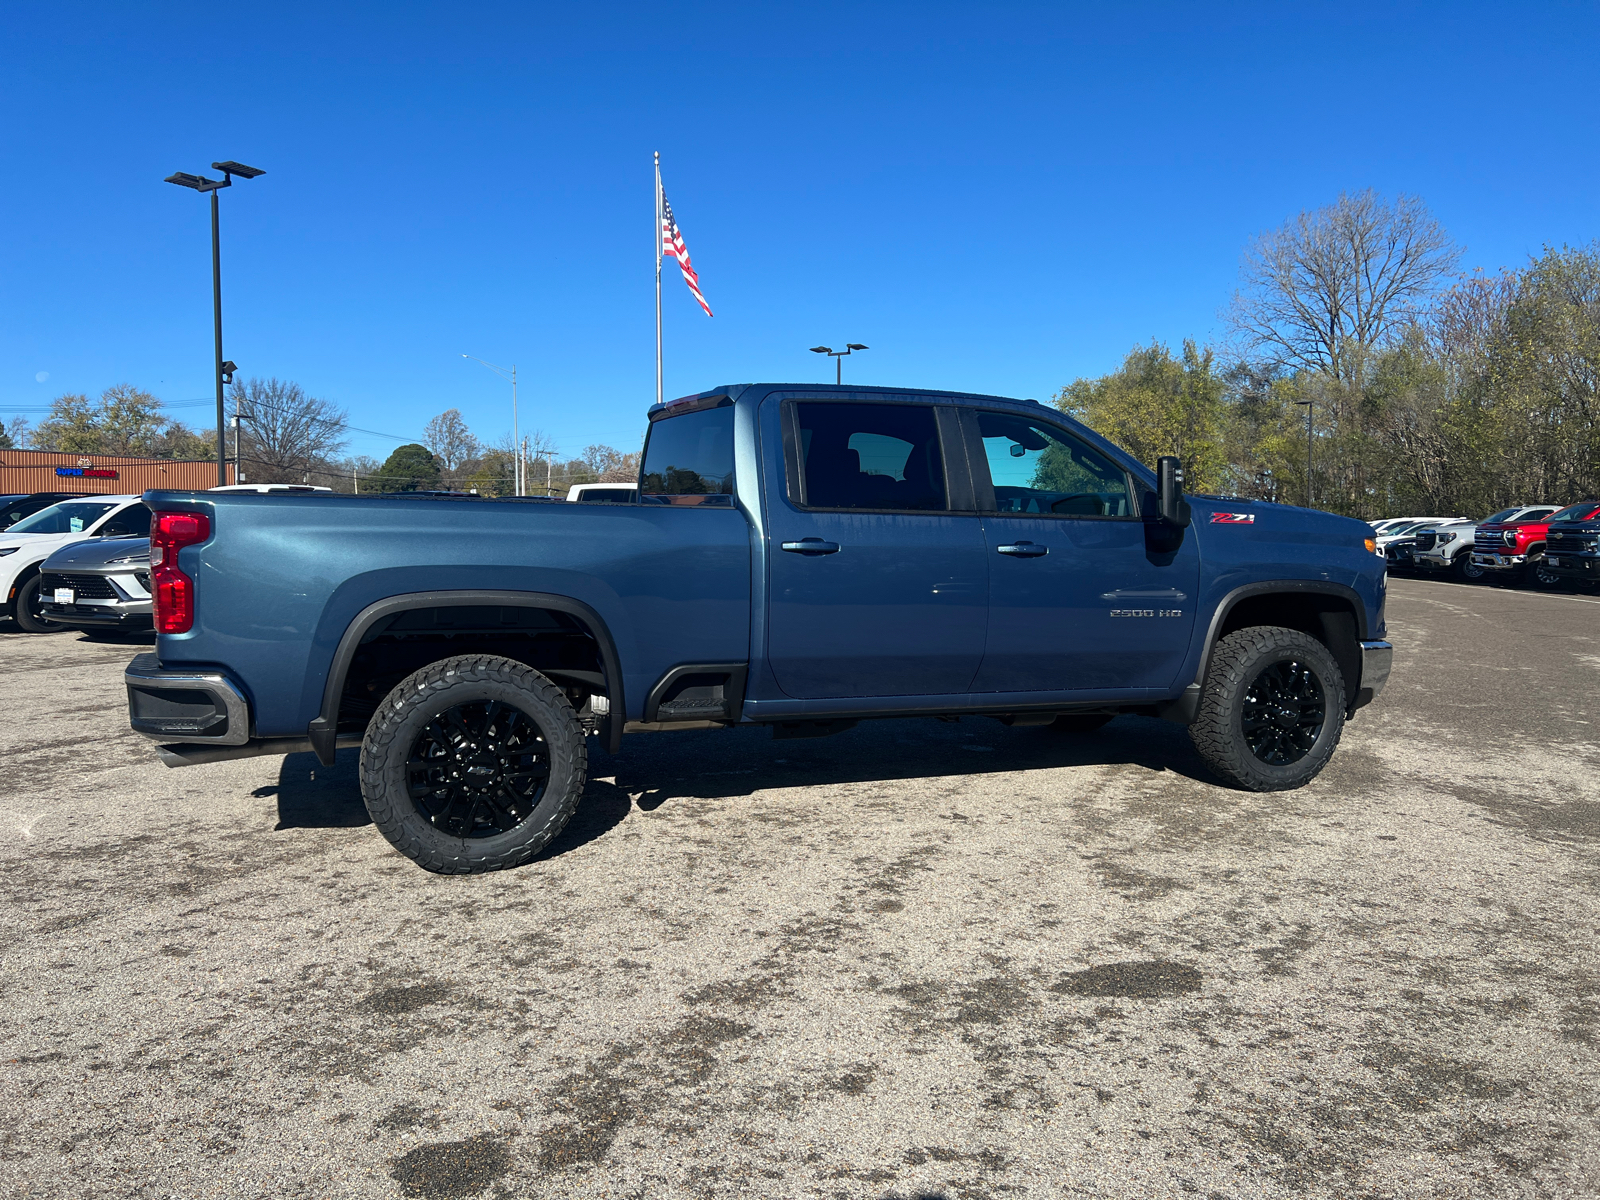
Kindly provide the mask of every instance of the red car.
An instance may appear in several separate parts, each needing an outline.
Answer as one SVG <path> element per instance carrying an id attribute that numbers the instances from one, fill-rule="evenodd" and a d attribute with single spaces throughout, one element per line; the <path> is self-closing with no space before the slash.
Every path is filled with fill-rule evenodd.
<path id="1" fill-rule="evenodd" d="M 1490 571 L 1506 573 L 1528 584 L 1556 585 L 1562 582 L 1562 576 L 1551 570 L 1545 561 L 1548 530 L 1552 516 L 1533 520 L 1481 524 L 1477 527 L 1471 562 Z M 1578 521 L 1592 519 L 1592 514 L 1569 517 L 1570 507 L 1555 515 Z M 1592 507 L 1600 512 L 1600 502 L 1595 502 Z"/>

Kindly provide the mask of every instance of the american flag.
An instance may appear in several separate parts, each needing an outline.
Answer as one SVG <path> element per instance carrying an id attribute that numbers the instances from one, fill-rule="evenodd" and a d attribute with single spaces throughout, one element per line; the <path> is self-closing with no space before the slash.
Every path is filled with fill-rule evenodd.
<path id="1" fill-rule="evenodd" d="M 699 287 L 697 274 L 691 264 L 690 256 L 663 189 L 660 194 L 661 212 L 661 253 L 677 259 L 684 280 L 694 297 L 709 317 L 713 315 Z"/>

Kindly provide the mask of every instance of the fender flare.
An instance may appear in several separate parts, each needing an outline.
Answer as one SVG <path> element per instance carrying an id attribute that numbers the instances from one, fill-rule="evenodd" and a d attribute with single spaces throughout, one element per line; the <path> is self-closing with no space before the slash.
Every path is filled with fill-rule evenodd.
<path id="1" fill-rule="evenodd" d="M 510 590 L 466 589 L 458 590 L 406 593 L 381 599 L 361 610 L 346 628 L 330 662 L 319 715 L 308 722 L 307 733 L 317 757 L 326 767 L 334 764 L 339 706 L 350 666 L 366 632 L 380 620 L 399 612 L 428 608 L 485 606 L 539 608 L 563 612 L 578 619 L 598 642 L 610 703 L 602 732 L 608 753 L 619 753 L 626 712 L 623 677 L 614 639 L 600 613 L 581 601 L 555 594 Z"/>
<path id="2" fill-rule="evenodd" d="M 1289 580 L 1257 581 L 1240 586 L 1225 594 L 1214 609 L 1205 634 L 1194 678 L 1177 697 L 1158 708 L 1158 716 L 1184 724 L 1192 724 L 1196 718 L 1211 653 L 1218 640 L 1218 634 L 1228 615 L 1241 601 L 1264 595 L 1281 594 L 1312 594 L 1332 596 L 1348 603 L 1354 614 L 1357 642 L 1366 641 L 1369 636 L 1366 608 L 1358 593 L 1347 585 L 1324 580 Z"/>

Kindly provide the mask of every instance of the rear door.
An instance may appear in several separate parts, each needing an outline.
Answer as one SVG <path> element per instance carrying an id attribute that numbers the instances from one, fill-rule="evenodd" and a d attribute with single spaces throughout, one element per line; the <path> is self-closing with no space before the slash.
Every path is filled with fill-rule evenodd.
<path id="1" fill-rule="evenodd" d="M 1195 622 L 1199 559 L 1192 530 L 1175 549 L 1148 538 L 1134 479 L 1121 466 L 1070 431 L 1045 417 L 972 408 L 962 413 L 977 502 L 982 510 L 990 581 L 986 649 L 973 689 L 974 693 L 1158 689 L 1169 690 L 1186 655 Z"/>
<path id="2" fill-rule="evenodd" d="M 981 660 L 986 624 L 986 554 L 980 520 L 974 511 L 954 414 L 924 402 L 773 399 L 765 403 L 780 406 L 786 479 L 768 495 L 769 583 L 768 659 L 781 690 L 794 699 L 958 694 L 967 691 Z"/>

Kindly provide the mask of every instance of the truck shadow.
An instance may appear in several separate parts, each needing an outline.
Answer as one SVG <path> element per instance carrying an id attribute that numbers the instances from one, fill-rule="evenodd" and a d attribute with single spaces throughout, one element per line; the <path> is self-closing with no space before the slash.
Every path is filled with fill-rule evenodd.
<path id="1" fill-rule="evenodd" d="M 1066 734 L 1047 728 L 1011 728 L 979 717 L 952 723 L 924 720 L 871 721 L 829 738 L 775 740 L 767 730 L 753 728 L 628 737 L 623 754 L 610 758 L 591 741 L 590 778 L 573 819 L 535 861 L 553 859 L 605 836 L 622 823 L 635 806 L 650 812 L 673 800 L 741 797 L 772 789 L 938 777 L 969 776 L 1065 767 L 1128 765 L 1221 786 L 1206 769 L 1181 726 L 1148 718 L 1120 717 L 1093 734 Z M 258 788 L 252 795 L 277 798 L 279 831 L 300 828 L 358 828 L 372 824 L 360 796 L 357 751 L 342 750 L 333 768 L 323 767 L 310 752 L 284 756 L 277 784 Z"/>
<path id="2" fill-rule="evenodd" d="M 277 784 L 258 788 L 251 794 L 257 797 L 277 797 L 278 819 L 274 832 L 300 828 L 358 828 L 372 824 L 360 795 L 358 750 L 339 751 L 334 767 L 323 767 L 311 752 L 283 756 Z M 537 856 L 537 861 L 559 856 L 605 835 L 625 819 L 632 806 L 628 792 L 603 779 L 591 779 L 572 819 L 558 837 Z"/>
<path id="3" fill-rule="evenodd" d="M 923 719 L 870 721 L 828 738 L 775 741 L 767 731 L 754 728 L 629 737 L 622 755 L 609 760 L 598 754 L 591 755 L 591 776 L 614 769 L 617 786 L 647 812 L 674 798 L 726 798 L 776 788 L 990 774 L 1062 767 L 1130 765 L 1156 772 L 1176 774 L 1211 786 L 1224 786 L 1204 765 L 1182 726 L 1154 719 L 1124 716 L 1090 734 L 1067 734 L 1047 727 L 1013 728 L 980 717 L 951 723 Z"/>

